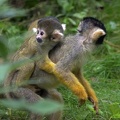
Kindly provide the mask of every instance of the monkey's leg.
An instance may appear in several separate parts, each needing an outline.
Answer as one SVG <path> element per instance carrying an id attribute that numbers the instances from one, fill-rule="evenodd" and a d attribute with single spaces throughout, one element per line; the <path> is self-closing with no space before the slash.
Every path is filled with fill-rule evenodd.
<path id="1" fill-rule="evenodd" d="M 51 89 L 49 90 L 48 91 L 48 98 L 58 102 L 62 104 L 63 104 L 63 99 L 61 94 L 55 89 Z M 52 114 L 47 117 L 48 119 L 49 120 L 62 120 L 62 110 L 60 110 Z"/>
<path id="2" fill-rule="evenodd" d="M 84 87 L 85 88 L 88 95 L 88 99 L 91 101 L 94 106 L 94 110 L 95 110 L 97 114 L 98 112 L 98 100 L 96 96 L 95 92 L 92 88 L 88 81 L 86 80 L 82 74 L 83 73 L 79 73 L 78 77 L 80 82 Z"/>
<path id="3" fill-rule="evenodd" d="M 26 79 L 27 81 L 30 77 L 34 69 L 34 63 L 32 62 L 30 63 L 26 63 L 28 64 L 19 67 L 15 70 L 11 72 L 7 78 L 4 82 L 4 86 L 6 89 L 10 88 L 8 89 L 12 89 L 12 87 L 16 86 L 17 87 L 23 85 L 27 84 L 26 83 Z M 10 98 L 9 93 L 5 93 L 5 96 L 8 98 Z"/>
<path id="4" fill-rule="evenodd" d="M 16 72 L 13 77 L 12 84 L 15 85 L 20 86 L 18 85 L 25 84 L 26 80 L 28 80 L 33 72 L 34 70 L 34 62 L 29 62 L 31 63 L 28 63 L 19 67 L 20 68 L 17 68 Z"/>
<path id="5" fill-rule="evenodd" d="M 50 89 L 48 90 L 40 88 L 37 88 L 35 92 L 40 96 L 45 99 L 50 99 L 60 103 L 63 104 L 63 99 L 61 93 L 56 90 L 58 89 Z M 47 120 L 62 120 L 62 110 L 60 110 L 56 112 L 51 114 L 48 116 L 47 115 Z"/>
<path id="6" fill-rule="evenodd" d="M 32 104 L 38 101 L 42 100 L 44 99 L 31 90 L 27 88 L 18 88 L 17 90 L 12 93 L 11 94 L 11 98 L 14 98 L 12 99 L 17 98 L 22 98 L 27 99 L 25 100 Z M 33 113 L 30 112 L 30 116 L 29 120 L 42 120 L 42 116 L 37 114 Z"/>

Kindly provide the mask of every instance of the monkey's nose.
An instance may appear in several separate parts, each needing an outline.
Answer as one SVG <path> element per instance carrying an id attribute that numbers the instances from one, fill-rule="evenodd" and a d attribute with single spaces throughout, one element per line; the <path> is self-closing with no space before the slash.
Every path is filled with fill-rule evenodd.
<path id="1" fill-rule="evenodd" d="M 37 39 L 36 37 L 37 42 L 41 43 L 42 41 L 42 39 L 38 37 Z"/>

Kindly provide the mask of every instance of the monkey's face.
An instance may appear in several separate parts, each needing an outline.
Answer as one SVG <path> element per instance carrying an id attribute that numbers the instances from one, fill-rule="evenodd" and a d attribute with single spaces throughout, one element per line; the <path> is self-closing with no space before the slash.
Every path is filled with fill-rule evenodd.
<path id="1" fill-rule="evenodd" d="M 37 41 L 40 45 L 52 43 L 56 43 L 60 41 L 61 41 L 61 40 L 63 37 L 64 36 L 63 33 L 62 33 L 58 30 L 56 29 L 51 32 L 53 33 L 48 33 L 43 29 L 38 28 L 37 31 L 36 39 Z"/>
<path id="2" fill-rule="evenodd" d="M 38 29 L 37 32 L 36 39 L 38 43 L 42 43 L 43 41 L 47 36 L 45 31 L 40 29 Z"/>
<path id="3" fill-rule="evenodd" d="M 37 41 L 40 45 L 51 44 L 51 45 L 58 42 L 62 40 L 63 34 L 63 29 L 61 23 L 56 20 L 52 18 L 45 18 L 47 19 L 40 20 L 39 19 L 38 24 L 37 28 L 38 26 L 36 38 Z"/>

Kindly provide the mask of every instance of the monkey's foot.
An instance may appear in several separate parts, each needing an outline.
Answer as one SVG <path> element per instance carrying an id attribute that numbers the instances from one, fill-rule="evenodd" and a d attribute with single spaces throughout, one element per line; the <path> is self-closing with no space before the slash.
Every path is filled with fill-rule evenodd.
<path id="1" fill-rule="evenodd" d="M 88 99 L 91 103 L 92 102 L 94 110 L 96 111 L 96 114 L 98 114 L 98 108 L 99 110 L 98 106 L 98 102 L 97 102 L 90 97 L 88 97 Z"/>

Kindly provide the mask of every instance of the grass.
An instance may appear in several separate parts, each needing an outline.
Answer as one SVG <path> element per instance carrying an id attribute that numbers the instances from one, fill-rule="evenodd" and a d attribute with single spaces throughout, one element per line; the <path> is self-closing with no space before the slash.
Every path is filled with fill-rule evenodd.
<path id="1" fill-rule="evenodd" d="M 61 86 L 57 89 L 62 93 L 64 99 L 63 120 L 119 120 L 120 118 L 120 51 L 119 47 L 120 41 L 119 42 L 120 34 L 120 28 L 119 30 L 120 24 L 119 22 L 120 14 L 118 14 L 120 10 L 120 5 L 118 0 L 116 2 L 114 1 L 109 2 L 107 1 L 103 4 L 102 2 L 98 2 L 94 0 L 93 0 L 94 4 L 88 4 L 89 5 L 85 8 L 88 8 L 89 13 L 88 15 L 94 16 L 99 18 L 103 20 L 107 28 L 108 34 L 107 39 L 117 46 L 118 47 L 114 48 L 107 44 L 105 44 L 95 53 L 94 54 L 94 58 L 93 55 L 91 59 L 84 67 L 84 74 L 85 76 L 91 84 L 95 91 L 98 97 L 99 101 L 99 110 L 100 114 L 98 115 L 95 114 L 92 108 L 92 104 L 88 101 L 82 106 L 79 106 L 79 103 L 77 97 L 71 93 L 72 92 L 65 87 Z M 9 47 L 5 44 L 6 48 L 0 50 L 4 53 L 5 51 L 7 46 L 9 49 L 7 54 L 6 52 L 6 55 L 11 52 L 16 50 L 19 46 L 21 41 L 21 35 L 23 31 L 19 29 L 19 27 L 9 23 L 8 21 L 7 25 L 4 21 L 0 23 L 1 28 L 0 33 L 5 32 L 7 37 L 9 38 Z M 28 115 L 26 111 L 20 110 L 11 109 L 2 105 L 2 103 L 0 103 L 0 120 L 28 120 Z M 62 17 L 63 21 L 67 21 L 69 17 L 67 17 L 68 13 L 63 19 Z M 78 9 L 82 14 L 82 8 L 81 10 L 79 6 Z M 104 9 L 103 11 L 99 10 L 102 6 Z M 4 44 L 0 44 L 0 48 L 2 48 Z M 70 12 L 71 14 L 76 13 L 76 9 L 73 13 Z M 87 3 L 84 3 L 84 5 L 87 5 Z M 3 42 L 4 41 L 0 41 L 0 43 Z M 97 8 L 97 9 L 94 9 L 94 7 Z M 92 3 L 91 0 L 90 3 Z M 76 26 L 75 29 L 76 31 Z M 4 74 L 4 69 L 3 72 Z"/>
<path id="2" fill-rule="evenodd" d="M 120 93 L 119 84 L 118 80 L 108 80 L 100 79 L 96 81 L 92 81 L 91 84 L 96 92 L 97 95 L 99 100 L 100 115 L 97 115 L 97 117 L 91 109 L 91 103 L 87 101 L 86 104 L 81 107 L 79 107 L 79 103 L 77 102 L 77 98 L 71 94 L 72 93 L 64 88 L 61 88 L 60 91 L 65 95 L 63 95 L 65 102 L 64 116 L 64 120 L 95 120 L 109 120 L 112 115 L 109 106 L 115 103 L 120 103 L 120 98 L 119 100 Z"/>
<path id="3" fill-rule="evenodd" d="M 92 104 L 88 101 L 82 106 L 79 106 L 78 100 L 76 96 L 72 94 L 70 90 L 69 90 L 65 87 L 61 86 L 60 85 L 59 90 L 62 94 L 64 99 L 64 105 L 63 120 L 116 120 L 120 119 L 120 73 L 120 58 L 119 53 L 113 53 L 105 55 L 102 55 L 99 57 L 98 58 L 97 53 L 95 53 L 94 57 L 91 58 L 91 62 L 90 60 L 84 67 L 84 74 L 85 76 L 91 84 L 94 89 L 95 90 L 99 100 L 99 110 L 100 114 L 98 115 L 96 115 L 92 108 Z M 0 105 L 0 110 L 1 108 L 0 115 L 0 120 L 23 120 L 27 120 L 27 113 L 24 111 L 9 109 L 5 107 L 2 105 Z"/>
<path id="4" fill-rule="evenodd" d="M 120 56 L 119 59 L 113 59 L 114 56 L 108 55 L 101 60 L 99 59 L 93 62 L 94 61 L 90 61 L 90 62 L 86 64 L 84 73 L 87 79 L 88 77 L 89 81 L 96 92 L 97 95 L 99 100 L 99 109 L 100 114 L 99 115 L 95 115 L 91 108 L 92 107 L 90 102 L 87 101 L 86 104 L 80 107 L 76 97 L 68 90 L 65 88 L 64 87 L 60 88 L 60 91 L 63 95 L 65 102 L 64 116 L 64 120 L 115 120 L 120 119 L 120 78 L 119 72 L 120 73 L 120 61 L 119 63 Z M 100 66 L 102 65 L 102 69 Z M 105 64 L 101 64 L 102 63 L 103 63 Z M 119 64 L 117 64 L 118 62 Z M 107 59 L 108 58 L 110 59 Z M 89 72 L 90 71 L 92 72 Z"/>

